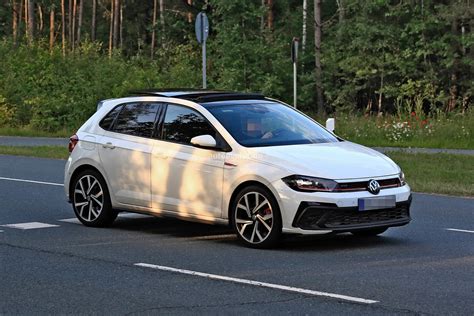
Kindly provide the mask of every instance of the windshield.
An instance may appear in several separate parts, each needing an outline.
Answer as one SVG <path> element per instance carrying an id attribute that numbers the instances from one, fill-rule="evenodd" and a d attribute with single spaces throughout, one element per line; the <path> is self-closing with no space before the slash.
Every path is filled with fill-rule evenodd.
<path id="1" fill-rule="evenodd" d="M 252 101 L 256 103 L 236 104 L 219 104 L 206 107 L 227 130 L 239 144 L 248 147 L 274 146 L 302 144 L 337 142 L 338 139 L 322 127 L 312 120 L 289 107 L 280 103 L 264 101 Z"/>

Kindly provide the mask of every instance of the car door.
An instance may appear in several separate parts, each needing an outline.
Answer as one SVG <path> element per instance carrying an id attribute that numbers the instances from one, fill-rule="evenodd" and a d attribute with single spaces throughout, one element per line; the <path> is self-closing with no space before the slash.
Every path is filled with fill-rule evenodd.
<path id="1" fill-rule="evenodd" d="M 156 103 L 137 102 L 120 105 L 109 113 L 118 112 L 109 126 L 102 126 L 106 130 L 100 140 L 99 153 L 102 164 L 109 182 L 110 190 L 117 202 L 134 206 L 151 207 L 151 183 L 150 179 L 151 161 L 151 154 L 153 146 L 153 142 L 152 137 L 155 129 L 156 119 L 162 104 Z M 111 119 L 106 116 L 101 123 Z"/>
<path id="2" fill-rule="evenodd" d="M 198 148 L 191 145 L 190 140 L 196 136 L 209 134 L 217 139 L 220 139 L 215 130 L 205 118 L 195 110 L 184 106 L 169 104 L 166 107 L 166 112 L 163 119 L 160 139 L 154 143 L 152 159 L 152 205 L 156 208 L 177 212 L 183 216 L 197 216 L 210 218 L 221 217 L 222 187 L 224 162 L 225 156 L 223 152 L 211 149 Z"/>

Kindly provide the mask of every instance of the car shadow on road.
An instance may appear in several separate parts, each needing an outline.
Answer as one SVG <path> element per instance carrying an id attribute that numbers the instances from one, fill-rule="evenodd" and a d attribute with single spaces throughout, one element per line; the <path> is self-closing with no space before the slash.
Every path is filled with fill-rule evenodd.
<path id="1" fill-rule="evenodd" d="M 232 229 L 226 226 L 214 225 L 184 221 L 172 218 L 164 218 L 149 217 L 145 218 L 120 218 L 114 223 L 113 228 L 116 229 L 156 235 L 164 235 L 168 237 L 174 237 L 179 239 L 192 240 L 211 243 L 216 243 L 230 246 L 243 247 L 238 240 Z M 293 235 L 283 235 L 281 242 L 274 250 L 293 252 L 310 251 L 336 251 L 352 249 L 357 249 L 384 248 L 410 244 L 409 238 L 403 238 L 386 235 L 371 237 L 362 237 L 354 236 L 349 233 L 334 235 L 315 235 L 311 236 Z"/>

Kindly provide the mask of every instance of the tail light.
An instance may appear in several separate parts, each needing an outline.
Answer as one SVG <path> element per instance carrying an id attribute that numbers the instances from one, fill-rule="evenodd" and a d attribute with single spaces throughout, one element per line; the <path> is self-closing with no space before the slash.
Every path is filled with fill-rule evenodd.
<path id="1" fill-rule="evenodd" d="M 72 152 L 76 146 L 79 140 L 78 136 L 76 134 L 72 136 L 69 139 L 68 149 L 71 154 Z"/>

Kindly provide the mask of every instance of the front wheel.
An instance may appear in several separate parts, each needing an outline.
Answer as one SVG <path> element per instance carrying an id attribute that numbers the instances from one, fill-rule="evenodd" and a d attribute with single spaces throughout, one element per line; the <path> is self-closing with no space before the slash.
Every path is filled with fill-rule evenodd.
<path id="1" fill-rule="evenodd" d="M 231 219 L 232 225 L 238 237 L 246 246 L 254 248 L 268 248 L 276 245 L 281 235 L 282 229 L 282 224 L 280 211 L 277 203 L 273 195 L 263 188 L 258 186 L 249 186 L 239 192 L 231 206 L 232 210 Z"/>
<path id="2" fill-rule="evenodd" d="M 384 227 L 386 228 L 376 228 L 360 230 L 356 231 L 352 231 L 351 233 L 356 236 L 365 237 L 376 236 L 381 234 L 385 232 L 388 228 Z"/>
<path id="3" fill-rule="evenodd" d="M 77 217 L 85 226 L 98 227 L 103 227 L 110 226 L 117 217 L 118 213 L 112 209 L 109 192 L 104 179 L 96 170 L 85 170 L 76 177 L 73 184 L 72 201 L 74 211 Z"/>

